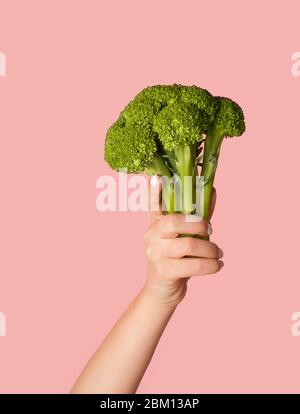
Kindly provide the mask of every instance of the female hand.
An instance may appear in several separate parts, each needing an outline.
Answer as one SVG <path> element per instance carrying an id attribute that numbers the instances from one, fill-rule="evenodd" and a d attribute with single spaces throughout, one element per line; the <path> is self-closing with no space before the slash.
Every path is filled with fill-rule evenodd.
<path id="1" fill-rule="evenodd" d="M 181 233 L 207 235 L 209 231 L 209 224 L 203 220 L 194 221 L 196 216 L 191 216 L 188 222 L 184 214 L 175 214 L 165 215 L 161 212 L 152 212 L 151 217 L 151 224 L 145 235 L 146 251 L 148 262 L 148 276 L 144 287 L 138 294 L 111 330 L 90 360 L 76 382 L 72 389 L 72 393 L 87 393 L 108 394 L 135 393 L 152 357 L 160 338 L 178 303 L 183 299 L 187 288 L 187 280 L 192 276 L 210 274 L 217 272 L 223 264 L 219 259 L 223 254 L 216 245 L 212 242 L 191 237 L 177 237 Z"/>
<path id="2" fill-rule="evenodd" d="M 145 234 L 145 247 L 148 264 L 148 275 L 144 290 L 161 303 L 172 306 L 176 306 L 184 297 L 187 289 L 187 282 L 190 277 L 213 274 L 219 271 L 224 264 L 220 259 L 223 255 L 222 250 L 213 242 L 191 237 L 178 237 L 178 235 L 183 233 L 192 234 L 198 234 L 204 236 L 210 235 L 212 231 L 209 223 L 195 215 L 189 216 L 182 214 L 164 214 L 161 212 L 151 212 L 151 223 L 149 228 Z M 214 208 L 216 196 L 214 191 L 212 202 L 211 215 Z"/>

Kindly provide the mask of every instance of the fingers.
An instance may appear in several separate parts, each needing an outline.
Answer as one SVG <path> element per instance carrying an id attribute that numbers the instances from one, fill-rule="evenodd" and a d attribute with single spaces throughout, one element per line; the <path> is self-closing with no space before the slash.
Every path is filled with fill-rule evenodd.
<path id="1" fill-rule="evenodd" d="M 213 242 L 192 237 L 177 237 L 182 234 L 189 235 L 197 234 L 203 236 L 208 236 L 212 232 L 210 224 L 199 216 L 195 215 L 173 214 L 164 214 L 161 207 L 161 189 L 162 185 L 160 177 L 156 177 L 151 179 L 149 186 L 150 194 L 151 225 L 145 235 L 146 253 L 148 259 L 150 274 L 155 274 L 155 280 L 170 281 L 176 281 L 180 279 L 187 279 L 193 276 L 213 274 L 218 272 L 222 268 L 223 263 L 220 259 L 223 255 L 222 250 Z M 210 216 L 212 216 L 216 200 L 216 191 L 213 189 L 211 201 Z"/>
<path id="2" fill-rule="evenodd" d="M 165 277 L 172 279 L 179 279 L 185 277 L 199 276 L 204 275 L 217 273 L 223 266 L 223 262 L 216 259 L 206 258 L 182 258 L 180 259 L 166 259 L 164 264 L 166 272 Z"/>
<path id="3" fill-rule="evenodd" d="M 161 257 L 170 258 L 179 258 L 187 256 L 201 257 L 203 258 L 218 259 L 223 256 L 223 252 L 216 244 L 212 242 L 191 237 L 180 237 L 182 238 L 168 239 L 163 239 L 157 244 L 157 248 Z"/>
<path id="4" fill-rule="evenodd" d="M 205 236 L 211 234 L 211 228 L 209 224 L 199 216 L 195 215 L 173 214 L 169 214 L 162 217 L 155 225 L 154 230 L 160 238 L 174 238 L 181 234 L 197 234 Z"/>

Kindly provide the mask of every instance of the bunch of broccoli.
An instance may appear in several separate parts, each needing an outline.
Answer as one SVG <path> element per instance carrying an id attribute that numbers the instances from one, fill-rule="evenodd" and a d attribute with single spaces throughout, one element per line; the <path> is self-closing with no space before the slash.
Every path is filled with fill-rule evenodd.
<path id="1" fill-rule="evenodd" d="M 126 169 L 128 173 L 146 173 L 150 175 L 157 175 L 171 179 L 170 184 L 163 187 L 163 198 L 165 209 L 169 212 L 177 212 L 176 204 L 180 206 L 180 211 L 186 214 L 191 214 L 195 212 L 196 193 L 197 189 L 196 179 L 199 174 L 198 167 L 200 165 L 203 179 L 204 202 L 203 215 L 204 219 L 209 219 L 209 209 L 215 174 L 221 146 L 224 137 L 240 136 L 245 130 L 244 114 L 238 104 L 228 98 L 212 96 L 208 91 L 196 86 L 186 86 L 174 84 L 151 86 L 144 89 L 124 108 L 116 122 L 108 129 L 105 142 L 105 159 L 113 170 Z M 175 187 L 179 181 L 184 203 L 176 203 L 176 194 Z M 186 176 L 191 177 L 190 181 L 184 180 Z"/>

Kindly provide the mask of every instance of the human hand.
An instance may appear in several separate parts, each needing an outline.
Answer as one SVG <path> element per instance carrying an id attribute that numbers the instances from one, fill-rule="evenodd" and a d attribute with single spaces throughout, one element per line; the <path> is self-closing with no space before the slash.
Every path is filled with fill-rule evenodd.
<path id="1" fill-rule="evenodd" d="M 220 259 L 223 255 L 222 250 L 213 242 L 192 237 L 177 237 L 181 234 L 198 234 L 204 236 L 210 235 L 212 230 L 210 224 L 198 216 L 193 215 L 188 218 L 183 214 L 164 214 L 160 211 L 158 212 L 151 212 L 151 223 L 145 234 L 145 247 L 148 265 L 148 275 L 146 283 L 144 287 L 144 291 L 149 294 L 156 300 L 166 305 L 175 306 L 184 298 L 187 288 L 187 282 L 190 277 L 213 274 L 219 271 L 224 264 Z M 212 200 L 211 209 L 211 215 L 212 215 L 216 199 L 216 194 L 214 189 Z"/>

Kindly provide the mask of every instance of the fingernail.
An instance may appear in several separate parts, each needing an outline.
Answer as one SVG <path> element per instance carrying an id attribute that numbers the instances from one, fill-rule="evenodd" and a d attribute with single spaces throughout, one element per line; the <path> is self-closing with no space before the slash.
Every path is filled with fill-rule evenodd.
<path id="1" fill-rule="evenodd" d="M 207 227 L 207 232 L 209 236 L 213 233 L 213 231 L 212 227 L 210 223 L 207 223 L 208 229 Z"/>
<path id="2" fill-rule="evenodd" d="M 223 257 L 223 253 L 222 249 L 218 248 L 218 257 L 221 258 Z"/>
<path id="3" fill-rule="evenodd" d="M 196 214 L 188 214 L 184 216 L 186 217 L 185 218 L 186 222 L 198 222 L 202 221 L 202 217 L 200 215 Z"/>
<path id="4" fill-rule="evenodd" d="M 224 262 L 223 261 L 219 261 L 220 268 L 222 268 L 224 266 Z"/>

